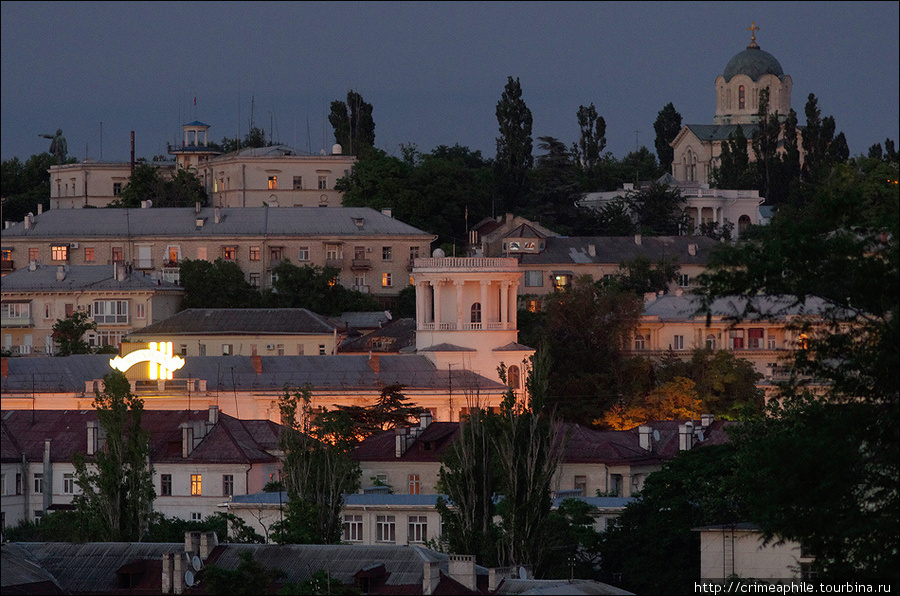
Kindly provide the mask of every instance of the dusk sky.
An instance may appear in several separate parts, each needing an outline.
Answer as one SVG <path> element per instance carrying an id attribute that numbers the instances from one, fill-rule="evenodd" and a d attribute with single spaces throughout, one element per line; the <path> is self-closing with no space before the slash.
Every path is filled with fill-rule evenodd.
<path id="1" fill-rule="evenodd" d="M 197 119 L 211 125 L 211 141 L 246 134 L 253 104 L 254 125 L 274 132 L 277 141 L 317 152 L 335 142 L 326 118 L 331 100 L 344 99 L 352 87 L 374 106 L 377 146 L 398 156 L 400 143 L 415 143 L 422 152 L 443 144 L 462 144 L 493 158 L 498 131 L 495 110 L 508 76 L 518 77 L 534 119 L 533 136 L 555 136 L 569 145 L 578 138 L 577 107 L 594 103 L 607 124 L 608 151 L 621 158 L 638 144 L 653 148 L 653 123 L 661 107 L 672 101 L 686 123 L 711 124 L 715 109 L 714 81 L 731 57 L 749 45 L 748 25 L 756 21 L 758 45 L 775 56 L 793 80 L 792 104 L 803 125 L 806 96 L 815 92 L 823 115 L 833 115 L 854 156 L 888 137 L 897 141 L 900 80 L 900 2 L 789 2 L 393 3 L 282 3 L 2 2 L 2 159 L 48 151 L 49 141 L 38 136 L 63 128 L 70 155 L 100 159 L 119 162 L 129 159 L 129 134 L 135 130 L 137 157 L 166 153 L 166 143 L 181 139 L 180 125 Z"/>

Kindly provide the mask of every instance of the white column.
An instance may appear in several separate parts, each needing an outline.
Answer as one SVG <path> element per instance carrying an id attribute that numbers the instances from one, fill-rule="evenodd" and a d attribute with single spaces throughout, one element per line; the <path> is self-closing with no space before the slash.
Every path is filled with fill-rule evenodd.
<path id="1" fill-rule="evenodd" d="M 415 286 L 416 300 L 416 328 L 421 330 L 426 321 L 425 316 L 425 295 L 427 287 L 423 281 L 418 281 Z"/>
<path id="2" fill-rule="evenodd" d="M 488 299 L 489 293 L 488 293 L 490 282 L 489 280 L 482 280 L 480 283 L 480 298 L 481 302 L 482 324 L 481 329 L 487 329 L 490 318 L 490 312 L 488 308 Z"/>
<path id="3" fill-rule="evenodd" d="M 508 310 L 509 295 L 508 297 L 509 282 L 504 280 L 501 284 L 500 301 L 501 301 L 500 308 L 500 319 L 501 327 L 505 327 L 504 323 L 508 323 L 509 319 Z"/>
<path id="4" fill-rule="evenodd" d="M 456 330 L 463 330 L 463 287 L 464 281 L 455 279 L 454 284 L 456 288 Z"/>
<path id="5" fill-rule="evenodd" d="M 513 282 L 510 286 L 510 314 L 509 318 L 511 325 L 510 329 L 515 329 L 517 326 L 517 294 L 518 282 Z"/>
<path id="6" fill-rule="evenodd" d="M 434 280 L 432 283 L 434 287 L 434 300 L 433 298 L 434 319 L 435 329 L 439 329 L 441 322 L 441 307 L 442 303 L 441 298 L 441 280 Z"/>

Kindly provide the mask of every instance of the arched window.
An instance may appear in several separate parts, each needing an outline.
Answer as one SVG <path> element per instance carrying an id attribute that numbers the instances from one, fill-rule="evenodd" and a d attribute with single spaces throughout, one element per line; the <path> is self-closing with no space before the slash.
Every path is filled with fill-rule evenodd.
<path id="1" fill-rule="evenodd" d="M 519 368 L 516 366 L 510 366 L 507 370 L 507 374 L 508 386 L 512 389 L 519 389 L 520 383 L 520 377 Z"/>
<path id="2" fill-rule="evenodd" d="M 745 214 L 740 216 L 738 223 L 738 233 L 742 235 L 751 224 L 750 217 Z"/>
<path id="3" fill-rule="evenodd" d="M 715 334 L 709 334 L 706 338 L 706 347 L 712 350 L 716 350 L 716 338 Z"/>
<path id="4" fill-rule="evenodd" d="M 482 318 L 481 309 L 481 305 L 478 301 L 472 304 L 471 311 L 471 323 L 481 323 Z"/>
<path id="5" fill-rule="evenodd" d="M 745 88 L 743 85 L 739 86 L 739 109 L 744 109 L 745 107 Z"/>

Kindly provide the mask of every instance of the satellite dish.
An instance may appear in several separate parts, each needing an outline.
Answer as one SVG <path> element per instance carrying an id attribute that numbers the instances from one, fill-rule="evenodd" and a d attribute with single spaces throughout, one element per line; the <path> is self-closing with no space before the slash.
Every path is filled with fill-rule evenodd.
<path id="1" fill-rule="evenodd" d="M 195 571 L 199 571 L 202 567 L 202 562 L 198 555 L 194 555 L 191 560 L 191 564 L 193 568 Z"/>
<path id="2" fill-rule="evenodd" d="M 520 566 L 518 570 L 518 573 L 519 579 L 523 580 L 528 579 L 527 574 L 528 576 L 527 571 L 525 567 L 524 566 Z"/>
<path id="3" fill-rule="evenodd" d="M 185 572 L 184 577 L 185 583 L 188 587 L 192 587 L 194 584 L 194 573 L 189 570 Z"/>

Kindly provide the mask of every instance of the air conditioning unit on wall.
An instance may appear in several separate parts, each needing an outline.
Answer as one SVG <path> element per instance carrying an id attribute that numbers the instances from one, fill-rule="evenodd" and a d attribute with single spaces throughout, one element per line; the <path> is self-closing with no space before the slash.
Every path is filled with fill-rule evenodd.
<path id="1" fill-rule="evenodd" d="M 266 347 L 266 349 L 270 351 L 274 350 L 274 344 L 267 344 Z"/>

